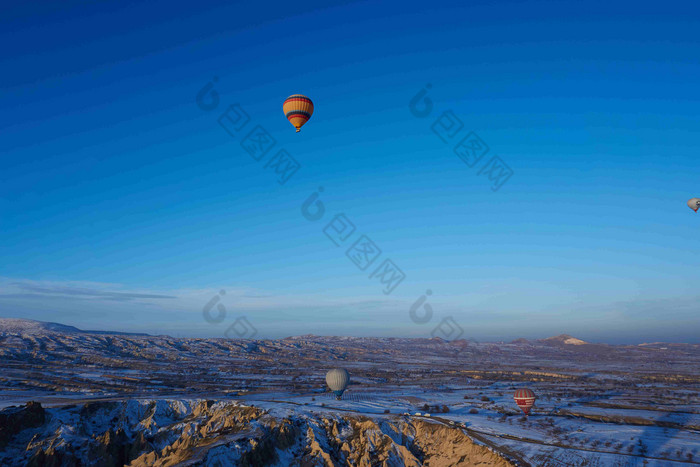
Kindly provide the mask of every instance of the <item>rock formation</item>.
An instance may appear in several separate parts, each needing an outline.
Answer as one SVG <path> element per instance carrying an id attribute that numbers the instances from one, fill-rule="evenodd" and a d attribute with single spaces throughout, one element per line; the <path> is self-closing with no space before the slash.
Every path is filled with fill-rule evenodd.
<path id="1" fill-rule="evenodd" d="M 335 414 L 290 413 L 284 417 L 274 416 L 258 408 L 230 402 L 198 401 L 131 401 L 122 402 L 95 402 L 83 405 L 44 410 L 37 402 L 21 408 L 9 408 L 0 412 L 2 441 L 5 448 L 0 455 L 0 465 L 61 466 L 96 465 L 108 467 L 189 465 L 194 466 L 263 466 L 268 465 L 305 467 L 324 466 L 392 467 L 397 466 L 510 466 L 509 462 L 486 447 L 477 444 L 459 429 L 433 421 L 395 417 L 371 418 L 357 415 L 347 416 Z"/>

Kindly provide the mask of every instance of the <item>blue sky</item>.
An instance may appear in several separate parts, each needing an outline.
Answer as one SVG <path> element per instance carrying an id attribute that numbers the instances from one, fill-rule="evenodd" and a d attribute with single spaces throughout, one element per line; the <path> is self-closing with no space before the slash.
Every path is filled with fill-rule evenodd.
<path id="1" fill-rule="evenodd" d="M 15 3 L 1 16 L 0 89 L 0 315 L 60 322 L 80 327 L 219 337 L 237 319 L 245 316 L 261 337 L 313 334 L 442 336 L 435 327 L 450 316 L 465 336 L 489 340 L 568 333 L 588 340 L 613 342 L 696 341 L 700 332 L 697 234 L 700 218 L 684 205 L 687 199 L 698 195 L 699 10 L 690 2 L 417 2 L 315 2 L 267 4 L 157 2 Z M 282 100 L 294 92 L 308 95 L 316 103 L 313 118 L 298 135 L 282 115 Z M 265 159 L 256 162 L 240 144 L 256 124 L 264 128 L 277 142 Z M 344 253 L 363 234 L 382 250 L 382 255 L 363 272 Z M 473 168 L 453 152 L 456 143 L 473 130 L 490 150 Z M 387 296 L 372 271 L 388 258 L 404 272 L 406 278 Z M 283 186 L 266 163 L 281 148 L 302 166 Z M 339 248 L 326 237 L 324 227 L 341 212 L 357 227 L 353 235 Z M 251 117 L 244 130 L 231 136 L 216 121 L 234 103 Z M 512 176 L 496 192 L 483 167 L 496 155 L 512 169 Z M 226 320 L 213 324 L 203 319 L 202 307 L 223 288 Z M 429 288 L 433 317 L 424 324 L 413 323 L 407 311 Z M 320 187 L 325 214 L 318 222 L 305 219 L 300 207 Z M 433 130 L 449 110 L 464 128 L 446 143 Z M 428 84 L 432 113 L 420 119 L 410 111 L 409 101 Z M 220 104 L 209 112 L 197 106 L 196 95 L 212 82 Z"/>

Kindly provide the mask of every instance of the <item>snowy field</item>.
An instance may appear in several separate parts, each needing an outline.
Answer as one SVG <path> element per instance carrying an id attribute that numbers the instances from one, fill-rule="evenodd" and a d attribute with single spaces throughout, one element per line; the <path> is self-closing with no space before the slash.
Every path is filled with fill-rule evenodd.
<path id="1" fill-rule="evenodd" d="M 565 338 L 509 343 L 448 342 L 437 339 L 396 339 L 300 337 L 271 341 L 233 341 L 221 339 L 178 339 L 166 337 L 27 335 L 0 333 L 0 408 L 36 401 L 51 409 L 90 401 L 209 400 L 240 403 L 267 411 L 274 416 L 367 416 L 374 420 L 419 419 L 448 426 L 524 465 L 542 466 L 611 465 L 699 465 L 700 457 L 700 345 L 669 345 L 611 346 L 596 344 L 568 345 Z M 350 386 L 339 402 L 328 391 L 324 377 L 329 368 L 345 367 L 351 374 Z M 516 389 L 528 387 L 538 395 L 530 416 L 525 418 L 512 399 Z"/>
<path id="2" fill-rule="evenodd" d="M 517 412 L 511 398 L 503 396 L 503 388 L 498 385 L 494 387 L 465 388 L 444 393 L 424 390 L 360 391 L 346 393 L 340 402 L 330 393 L 298 395 L 273 393 L 245 398 L 246 402 L 279 414 L 305 412 L 318 414 L 341 412 L 390 417 L 397 415 L 426 418 L 462 428 L 467 434 L 481 438 L 497 449 L 505 448 L 518 454 L 531 465 L 590 465 L 611 466 L 700 464 L 700 415 L 646 410 L 615 410 L 614 415 L 621 417 L 618 423 L 604 422 L 561 414 L 557 405 L 549 403 L 540 404 L 527 419 Z M 610 415 L 610 410 L 581 405 L 571 407 L 567 406 L 567 412 L 585 412 L 589 415 Z M 447 406 L 448 412 L 424 411 L 421 407 L 425 404 Z M 660 420 L 679 424 L 674 428 L 655 426 Z M 481 401 L 487 396 L 492 402 Z M 629 418 L 633 423 L 624 423 Z"/>

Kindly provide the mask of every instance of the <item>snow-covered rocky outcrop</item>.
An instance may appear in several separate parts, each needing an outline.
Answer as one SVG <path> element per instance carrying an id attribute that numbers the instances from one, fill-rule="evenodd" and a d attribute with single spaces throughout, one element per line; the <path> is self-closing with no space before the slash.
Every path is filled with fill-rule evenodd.
<path id="1" fill-rule="evenodd" d="M 60 408 L 43 409 L 37 404 L 21 408 L 7 408 L 0 412 L 18 420 L 28 420 L 27 424 L 3 435 L 4 448 L 0 453 L 0 466 L 29 465 L 169 466 L 176 465 L 228 466 L 387 466 L 452 466 L 465 465 L 506 466 L 513 465 L 486 447 L 476 444 L 458 428 L 445 426 L 439 423 L 401 417 L 388 417 L 376 419 L 360 416 L 310 414 L 301 412 L 276 417 L 258 408 L 233 402 L 156 400 L 148 401 L 97 402 Z"/>

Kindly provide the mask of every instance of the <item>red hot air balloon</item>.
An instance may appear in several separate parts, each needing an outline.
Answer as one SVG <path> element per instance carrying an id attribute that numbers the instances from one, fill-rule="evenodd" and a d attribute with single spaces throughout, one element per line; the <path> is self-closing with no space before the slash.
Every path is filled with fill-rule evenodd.
<path id="1" fill-rule="evenodd" d="M 530 410 L 534 405 L 536 397 L 533 391 L 527 388 L 522 389 L 518 389 L 514 395 L 514 399 L 517 405 L 521 408 L 525 415 L 529 414 Z"/>

